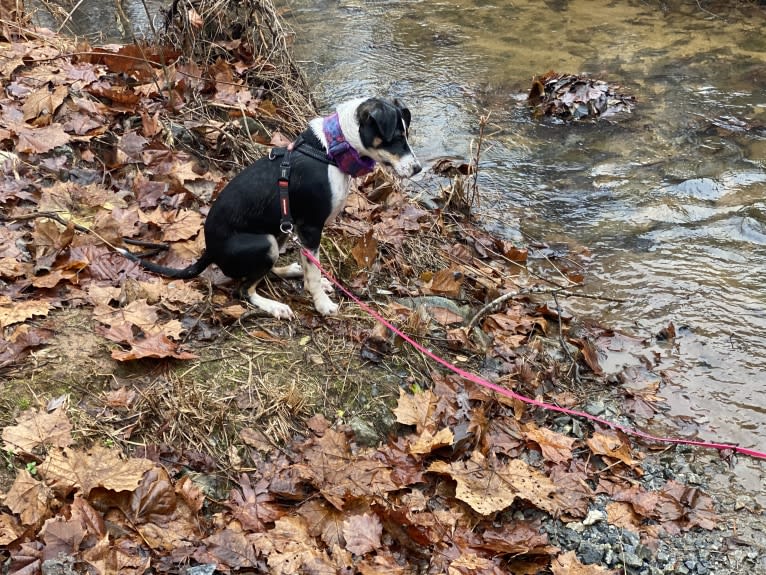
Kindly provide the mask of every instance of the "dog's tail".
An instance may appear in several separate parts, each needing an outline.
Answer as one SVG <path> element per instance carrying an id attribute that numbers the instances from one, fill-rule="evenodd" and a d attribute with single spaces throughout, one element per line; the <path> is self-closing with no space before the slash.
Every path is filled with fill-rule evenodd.
<path id="1" fill-rule="evenodd" d="M 125 249 L 117 248 L 117 251 L 127 258 L 136 262 L 144 268 L 155 273 L 168 277 L 180 279 L 189 279 L 199 276 L 207 267 L 213 263 L 212 259 L 208 256 L 207 252 L 203 252 L 202 256 L 195 262 L 187 267 L 181 269 L 168 267 L 144 260 Z"/>

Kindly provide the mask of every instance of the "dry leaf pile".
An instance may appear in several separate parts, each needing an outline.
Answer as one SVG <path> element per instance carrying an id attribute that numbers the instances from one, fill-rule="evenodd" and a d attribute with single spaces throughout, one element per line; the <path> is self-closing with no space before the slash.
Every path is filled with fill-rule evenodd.
<path id="1" fill-rule="evenodd" d="M 36 573 L 46 563 L 67 562 L 76 572 L 111 573 L 178 572 L 181 566 L 212 565 L 221 572 L 244 570 L 255 573 L 436 573 L 467 574 L 606 573 L 602 567 L 582 565 L 572 552 L 565 553 L 548 542 L 540 521 L 550 515 L 567 522 L 583 521 L 596 494 L 608 494 L 614 502 L 607 506 L 608 523 L 640 534 L 647 545 L 656 544 L 658 538 L 696 527 L 714 527 L 712 500 L 698 490 L 670 481 L 658 491 L 647 491 L 637 483 L 639 456 L 619 434 L 597 429 L 585 442 L 538 426 L 521 408 L 499 404 L 484 391 L 434 372 L 432 389 L 410 393 L 402 391 L 394 413 L 404 432 L 379 448 L 360 447 L 345 426 L 332 426 L 320 415 L 309 420 L 310 436 L 292 443 L 283 451 L 263 450 L 268 443 L 257 430 L 244 429 L 242 435 L 251 469 L 233 473 L 230 492 L 213 490 L 204 463 L 165 446 L 146 444 L 140 456 L 125 458 L 120 450 L 96 444 L 89 449 L 74 448 L 71 427 L 63 408 L 48 412 L 27 411 L 2 432 L 5 448 L 22 449 L 34 464 L 21 469 L 0 506 L 0 545 L 9 550 L 9 574 Z"/>

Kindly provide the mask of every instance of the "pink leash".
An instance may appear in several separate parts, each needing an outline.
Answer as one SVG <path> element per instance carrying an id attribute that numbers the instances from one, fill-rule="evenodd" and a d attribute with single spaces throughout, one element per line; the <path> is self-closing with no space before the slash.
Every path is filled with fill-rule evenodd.
<path id="1" fill-rule="evenodd" d="M 301 248 L 302 254 L 316 266 L 324 276 L 328 278 L 333 284 L 367 313 L 419 351 L 456 374 L 474 383 L 489 389 L 506 397 L 548 410 L 562 413 L 587 419 L 628 434 L 657 442 L 689 445 L 720 450 L 728 450 L 755 458 L 766 459 L 766 452 L 741 447 L 736 445 L 699 441 L 684 439 L 659 437 L 579 411 L 550 404 L 523 396 L 511 390 L 501 387 L 453 365 L 424 347 L 402 332 L 349 291 L 323 268 L 318 260 L 306 248 Z"/>

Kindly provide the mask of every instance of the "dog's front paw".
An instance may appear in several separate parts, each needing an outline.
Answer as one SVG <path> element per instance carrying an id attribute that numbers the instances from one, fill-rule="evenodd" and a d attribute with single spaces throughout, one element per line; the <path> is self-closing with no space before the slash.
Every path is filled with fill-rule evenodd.
<path id="1" fill-rule="evenodd" d="M 325 315 L 335 315 L 339 308 L 338 304 L 334 302 L 325 296 L 324 298 L 318 298 L 315 301 L 315 307 L 320 314 Z"/>

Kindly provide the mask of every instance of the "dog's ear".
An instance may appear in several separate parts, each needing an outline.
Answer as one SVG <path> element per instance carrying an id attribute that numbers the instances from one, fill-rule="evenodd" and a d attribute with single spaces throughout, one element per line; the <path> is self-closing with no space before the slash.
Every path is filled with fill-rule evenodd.
<path id="1" fill-rule="evenodd" d="M 385 141 L 390 142 L 393 138 L 395 133 L 397 117 L 396 109 L 386 102 L 379 101 L 369 110 L 369 116 L 376 124 L 380 133 Z"/>
<path id="2" fill-rule="evenodd" d="M 408 130 L 410 126 L 411 120 L 411 114 L 409 109 L 399 99 L 395 99 L 394 104 L 399 110 L 402 115 L 405 125 L 406 129 Z"/>

